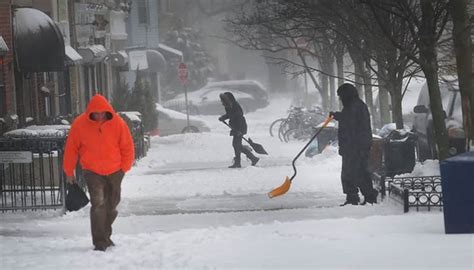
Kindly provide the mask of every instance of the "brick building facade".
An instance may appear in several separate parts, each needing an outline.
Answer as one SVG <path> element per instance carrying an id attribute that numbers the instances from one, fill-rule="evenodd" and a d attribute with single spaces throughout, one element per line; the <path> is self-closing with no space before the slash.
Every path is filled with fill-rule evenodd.
<path id="1" fill-rule="evenodd" d="M 0 65 L 1 63 L 0 72 L 0 81 L 2 85 L 0 87 L 0 117 L 4 117 L 8 113 L 12 114 L 15 112 L 13 84 L 13 55 L 12 32 L 12 22 L 11 1 L 7 0 L 2 0 L 0 3 L 0 36 L 2 37 L 9 49 L 7 53 L 4 57 L 0 57 Z"/>

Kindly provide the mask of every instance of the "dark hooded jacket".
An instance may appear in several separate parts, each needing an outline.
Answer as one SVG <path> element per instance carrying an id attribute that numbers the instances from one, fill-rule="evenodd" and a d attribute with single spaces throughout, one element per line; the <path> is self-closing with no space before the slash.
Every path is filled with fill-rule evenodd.
<path id="1" fill-rule="evenodd" d="M 231 92 L 226 92 L 221 94 L 220 93 L 220 98 L 224 105 L 226 113 L 219 119 L 224 120 L 229 119 L 229 124 L 232 129 L 230 133 L 231 136 L 237 135 L 239 133 L 243 135 L 247 133 L 247 126 L 246 121 L 243 115 L 243 111 L 240 105 L 235 98 Z"/>
<path id="2" fill-rule="evenodd" d="M 369 153 L 372 142 L 372 133 L 370 119 L 370 115 L 366 104 L 359 98 L 357 90 L 352 84 L 347 83 L 340 86 L 337 91 L 338 96 L 340 97 L 343 104 L 343 110 L 335 114 L 334 117 L 339 123 L 338 135 L 339 147 L 339 153 L 342 155 L 347 154 L 364 152 L 365 154 Z"/>
<path id="3" fill-rule="evenodd" d="M 114 110 L 107 100 L 102 95 L 94 95 L 90 101 L 85 112 L 75 119 L 70 129 L 66 144 L 63 164 L 64 170 L 67 176 L 72 176 L 77 163 L 78 157 L 83 169 L 91 171 L 100 175 L 109 175 L 121 169 L 124 173 L 131 169 L 134 159 L 134 146 L 130 131 L 124 120 L 116 114 Z M 94 121 L 91 117 L 92 112 L 106 112 L 107 120 L 103 122 Z"/>

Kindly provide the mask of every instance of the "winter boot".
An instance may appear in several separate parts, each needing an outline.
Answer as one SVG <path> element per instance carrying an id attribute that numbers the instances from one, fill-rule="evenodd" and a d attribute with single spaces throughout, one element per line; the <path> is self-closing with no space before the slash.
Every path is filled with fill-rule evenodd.
<path id="1" fill-rule="evenodd" d="M 372 194 L 367 196 L 364 196 L 364 200 L 363 201 L 360 205 L 366 205 L 367 203 L 372 204 L 377 203 L 377 198 L 378 192 L 377 190 L 373 190 Z"/>
<path id="2" fill-rule="evenodd" d="M 241 168 L 241 162 L 240 158 L 234 157 L 234 160 L 232 165 L 227 168 Z"/>
<path id="3" fill-rule="evenodd" d="M 253 155 L 251 151 L 247 149 L 244 149 L 243 152 L 251 162 L 251 165 L 254 166 L 256 165 L 259 160 L 259 158 L 254 155 Z"/>
<path id="4" fill-rule="evenodd" d="M 346 197 L 346 201 L 339 206 L 344 206 L 349 204 L 354 205 L 358 205 L 360 200 L 358 195 L 356 194 L 347 194 Z"/>

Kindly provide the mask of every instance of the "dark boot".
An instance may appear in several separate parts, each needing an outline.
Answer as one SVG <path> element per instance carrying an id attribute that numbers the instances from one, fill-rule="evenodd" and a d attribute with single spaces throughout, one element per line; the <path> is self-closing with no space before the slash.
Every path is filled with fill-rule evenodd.
<path id="1" fill-rule="evenodd" d="M 354 205 L 358 205 L 360 200 L 358 195 L 356 194 L 347 194 L 346 197 L 346 201 L 342 204 L 339 206 L 344 206 L 349 204 Z"/>
<path id="2" fill-rule="evenodd" d="M 244 153 L 251 162 L 251 165 L 254 166 L 256 165 L 259 160 L 259 158 L 254 155 L 253 154 L 250 150 L 246 149 L 245 148 L 242 152 Z"/>
<path id="3" fill-rule="evenodd" d="M 378 192 L 377 190 L 373 190 L 373 193 L 367 196 L 364 196 L 364 201 L 360 204 L 362 205 L 366 205 L 367 203 L 372 204 L 377 203 L 377 198 Z"/>
<path id="4" fill-rule="evenodd" d="M 232 165 L 227 168 L 241 168 L 241 162 L 240 158 L 234 157 L 234 160 Z"/>

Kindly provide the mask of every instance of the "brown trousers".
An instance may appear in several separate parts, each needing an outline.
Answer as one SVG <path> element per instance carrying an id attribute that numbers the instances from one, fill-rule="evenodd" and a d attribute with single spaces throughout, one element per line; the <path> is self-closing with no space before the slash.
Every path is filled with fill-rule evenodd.
<path id="1" fill-rule="evenodd" d="M 105 247 L 109 246 L 111 243 L 110 237 L 112 233 L 112 225 L 117 216 L 118 213 L 116 209 L 121 199 L 121 183 L 125 173 L 120 170 L 109 175 L 99 175 L 90 171 L 84 171 L 84 177 L 87 183 L 88 190 L 90 195 L 91 209 L 90 214 L 92 238 L 94 246 Z"/>

